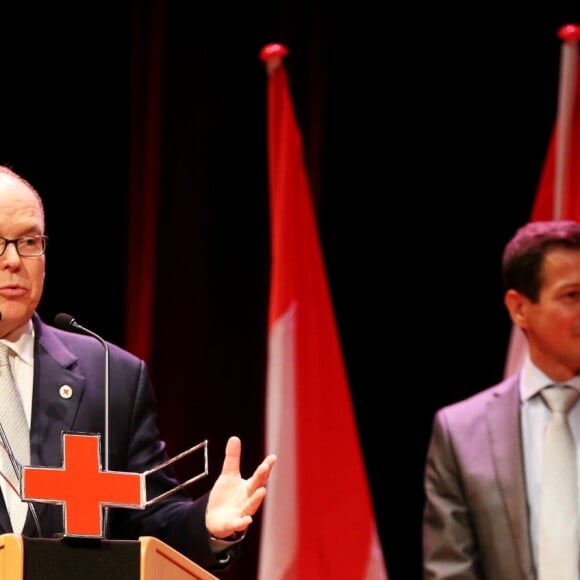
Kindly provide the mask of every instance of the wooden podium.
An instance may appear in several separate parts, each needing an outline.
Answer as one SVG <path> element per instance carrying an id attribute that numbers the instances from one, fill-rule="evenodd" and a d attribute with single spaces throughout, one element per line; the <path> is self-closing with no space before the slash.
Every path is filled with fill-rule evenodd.
<path id="1" fill-rule="evenodd" d="M 0 580 L 165 580 L 219 580 L 211 574 L 166 544 L 153 537 L 141 537 L 138 541 L 120 540 L 79 540 L 26 538 L 15 534 L 0 535 Z"/>

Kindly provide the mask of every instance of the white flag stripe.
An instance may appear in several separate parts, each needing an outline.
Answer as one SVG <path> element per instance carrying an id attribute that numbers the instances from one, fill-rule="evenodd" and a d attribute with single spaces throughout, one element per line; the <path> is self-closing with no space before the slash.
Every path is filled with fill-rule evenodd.
<path id="1" fill-rule="evenodd" d="M 276 475 L 268 484 L 268 499 L 263 510 L 262 533 L 259 560 L 259 580 L 271 580 L 277 578 L 284 578 L 285 572 L 289 570 L 296 558 L 297 542 L 297 497 L 296 482 L 297 464 L 296 435 L 295 416 L 296 412 L 295 389 L 295 334 L 296 306 L 294 302 L 290 309 L 273 324 L 269 335 L 267 380 L 268 388 L 266 404 L 266 452 L 277 454 Z M 271 542 L 266 540 L 272 536 L 276 537 L 276 550 L 267 549 Z"/>

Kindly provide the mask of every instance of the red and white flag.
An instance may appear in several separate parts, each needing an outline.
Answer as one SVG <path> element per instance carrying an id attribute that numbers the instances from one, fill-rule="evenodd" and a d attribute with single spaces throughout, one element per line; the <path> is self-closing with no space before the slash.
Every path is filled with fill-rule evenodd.
<path id="1" fill-rule="evenodd" d="M 297 124 L 289 90 L 287 74 L 282 61 L 287 52 L 281 44 L 264 46 L 260 54 L 268 72 L 267 97 L 268 148 L 271 230 L 271 271 L 266 409 L 266 453 L 276 453 L 278 459 L 268 484 L 268 495 L 263 508 L 258 580 L 326 580 L 338 578 L 353 580 L 387 580 L 387 573 L 374 515 L 373 506 L 357 431 L 357 427 L 317 230 L 315 214 L 303 158 L 302 138 Z"/>
<path id="2" fill-rule="evenodd" d="M 571 219 L 580 222 L 580 144 L 580 92 L 578 85 L 580 78 L 580 70 L 578 44 L 580 37 L 580 26 L 570 24 L 561 27 L 557 33 L 562 42 L 561 53 L 557 119 L 554 125 L 538 186 L 531 215 L 530 221 L 546 221 L 554 219 Z M 504 372 L 506 377 L 518 370 L 527 351 L 527 342 L 522 331 L 515 324 L 512 328 Z"/>

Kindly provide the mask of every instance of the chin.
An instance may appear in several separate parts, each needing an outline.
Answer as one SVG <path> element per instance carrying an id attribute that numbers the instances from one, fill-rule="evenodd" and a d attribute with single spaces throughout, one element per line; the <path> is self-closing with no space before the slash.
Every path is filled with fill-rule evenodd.
<path id="1" fill-rule="evenodd" d="M 31 310 L 29 305 L 25 305 L 12 302 L 0 303 L 0 318 L 3 323 L 9 323 L 11 328 L 15 328 L 20 325 L 25 323 L 29 319 L 31 318 L 34 309 Z"/>

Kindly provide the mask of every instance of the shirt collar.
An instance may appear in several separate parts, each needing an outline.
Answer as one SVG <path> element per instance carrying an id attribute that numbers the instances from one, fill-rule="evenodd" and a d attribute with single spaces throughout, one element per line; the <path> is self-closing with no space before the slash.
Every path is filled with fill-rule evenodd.
<path id="1" fill-rule="evenodd" d="M 520 392 L 522 401 L 528 400 L 537 395 L 545 387 L 555 384 L 555 381 L 550 378 L 533 363 L 528 354 L 525 357 L 522 367 L 520 377 Z M 580 391 L 580 376 L 575 376 L 565 382 L 565 384 L 571 386 Z"/>

